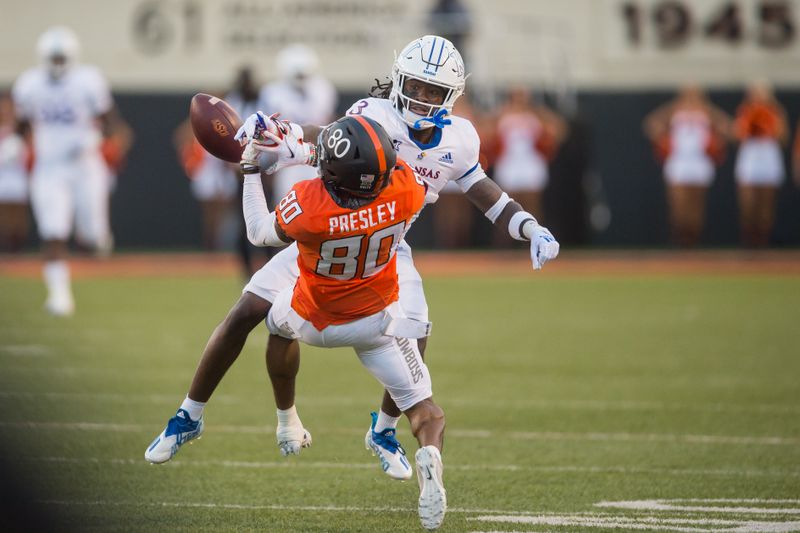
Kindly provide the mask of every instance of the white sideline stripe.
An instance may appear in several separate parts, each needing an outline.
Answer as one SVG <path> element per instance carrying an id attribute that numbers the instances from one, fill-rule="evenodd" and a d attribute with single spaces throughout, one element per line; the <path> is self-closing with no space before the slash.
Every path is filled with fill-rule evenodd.
<path id="1" fill-rule="evenodd" d="M 706 500 L 701 499 L 697 500 L 641 500 L 637 501 L 601 502 L 594 504 L 599 507 L 639 510 L 658 511 L 699 512 L 707 512 L 753 514 L 800 514 L 800 509 L 796 508 L 766 507 L 739 507 L 682 505 L 669 502 L 721 503 L 800 503 L 796 500 Z"/>
<path id="2" fill-rule="evenodd" d="M 666 475 L 737 476 L 800 477 L 800 471 L 767 470 L 695 469 L 667 469 L 649 468 L 573 466 L 532 466 L 493 464 L 489 465 L 461 465 L 448 463 L 446 467 L 448 471 L 497 471 L 559 473 L 612 473 L 629 474 Z M 274 468 L 305 468 L 358 469 L 375 469 L 374 462 L 361 463 L 348 463 L 313 461 L 265 461 L 193 460 L 175 459 L 169 462 L 176 466 L 267 469 Z M 144 459 L 122 458 L 91 458 L 54 457 L 23 457 L 19 460 L 38 462 L 81 464 L 85 463 L 145 466 L 149 464 Z M 614 502 L 600 502 L 611 507 Z"/>
<path id="3" fill-rule="evenodd" d="M 589 527 L 635 530 L 665 530 L 687 532 L 729 531 L 739 533 L 784 532 L 797 531 L 800 527 L 800 522 L 772 522 L 741 520 L 699 519 L 677 519 L 645 517 L 632 518 L 624 517 L 588 517 L 572 515 L 552 516 L 541 515 L 535 516 L 513 516 L 495 515 L 488 516 L 468 517 L 467 520 L 520 524 Z M 724 529 L 709 530 L 709 526 L 722 526 Z"/>
<path id="4" fill-rule="evenodd" d="M 590 441 L 659 442 L 703 444 L 781 445 L 800 445 L 800 438 L 769 436 L 730 436 L 708 435 L 674 434 L 599 433 L 595 432 L 582 433 L 566 432 L 502 432 L 487 430 L 449 430 L 446 435 L 458 438 L 495 438 L 508 437 L 519 440 L 547 440 L 562 441 L 567 440 Z M 12 427 L 32 429 L 54 429 L 133 432 L 150 431 L 153 427 L 140 424 L 120 424 L 85 422 L 44 422 L 26 421 L 14 422 L 0 421 L 0 427 Z M 268 434 L 274 431 L 274 427 L 266 426 L 250 426 L 214 425 L 213 431 L 224 433 Z M 334 433 L 358 433 L 364 429 L 338 428 Z"/>
<path id="5" fill-rule="evenodd" d="M 22 344 L 18 345 L 0 345 L 0 354 L 3 354 L 20 357 L 38 357 L 50 355 L 52 351 L 47 346 L 34 344 Z"/>
<path id="6" fill-rule="evenodd" d="M 448 513 L 473 514 L 484 514 L 477 517 L 467 517 L 468 520 L 491 522 L 563 526 L 595 527 L 634 530 L 665 530 L 687 532 L 709 532 L 709 527 L 683 527 L 691 525 L 703 525 L 734 526 L 722 529 L 738 533 L 757 533 L 761 532 L 782 533 L 800 530 L 800 522 L 760 522 L 741 520 L 697 519 L 663 519 L 647 517 L 632 518 L 602 515 L 588 515 L 580 513 L 572 515 L 534 515 L 503 511 L 461 508 L 449 508 Z M 416 509 L 404 507 L 314 506 L 223 504 L 198 502 L 141 502 L 41 500 L 37 503 L 65 506 L 115 506 L 196 508 L 238 510 L 308 511 L 315 512 L 360 512 L 365 513 L 394 512 L 415 513 Z"/>
<path id="7" fill-rule="evenodd" d="M 720 413 L 730 413 L 787 414 L 800 413 L 800 405 L 786 404 L 764 404 L 734 405 L 721 403 L 695 404 L 637 401 L 569 400 L 526 400 L 496 401 L 462 397 L 452 397 L 440 400 L 444 407 L 476 407 L 512 409 L 522 409 L 526 408 L 604 411 L 696 411 Z M 148 395 L 113 393 L 50 392 L 2 391 L 0 397 L 15 397 L 32 398 L 42 396 L 50 398 L 61 398 L 84 397 L 94 399 L 131 402 L 143 397 L 154 403 L 175 402 L 180 403 L 182 396 L 173 394 L 152 394 Z M 311 397 L 307 398 L 300 396 L 298 404 L 313 406 L 352 406 L 367 405 L 376 399 L 371 397 L 355 398 L 329 397 Z M 221 402 L 228 404 L 245 404 L 249 401 L 241 396 L 227 395 L 214 396 L 214 403 Z"/>
<path id="8" fill-rule="evenodd" d="M 84 506 L 88 505 L 107 506 L 113 505 L 118 506 L 174 507 L 184 507 L 220 509 L 297 511 L 361 512 L 371 513 L 380 512 L 402 512 L 417 513 L 417 507 L 402 507 L 380 506 L 371 507 L 357 506 L 337 506 L 333 505 L 321 506 L 297 506 L 277 504 L 263 505 L 232 504 L 195 502 L 154 502 L 132 501 L 112 501 L 38 500 L 38 503 L 55 505 L 72 506 Z M 530 511 L 524 512 L 504 510 L 460 508 L 456 507 L 447 507 L 447 513 L 472 514 L 491 514 L 496 513 L 504 516 L 529 515 Z M 609 515 L 593 513 L 576 513 L 576 516 L 589 516 L 604 517 Z"/>
<path id="9" fill-rule="evenodd" d="M 574 440 L 607 441 L 661 442 L 672 442 L 706 444 L 733 444 L 790 445 L 800 445 L 800 438 L 769 436 L 731 436 L 711 435 L 626 433 L 627 432 L 609 433 L 590 432 L 586 433 L 558 432 L 511 432 L 509 436 L 513 439 L 546 440 Z"/>

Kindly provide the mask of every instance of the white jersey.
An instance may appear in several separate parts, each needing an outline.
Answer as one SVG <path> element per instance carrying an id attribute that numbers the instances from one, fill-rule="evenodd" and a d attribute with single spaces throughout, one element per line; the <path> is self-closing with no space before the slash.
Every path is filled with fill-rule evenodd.
<path id="1" fill-rule="evenodd" d="M 85 65 L 80 65 L 68 70 L 61 78 L 53 79 L 43 67 L 32 68 L 21 75 L 13 87 L 12 94 L 19 117 L 30 122 L 34 133 L 33 139 L 37 165 L 75 160 L 87 155 L 99 155 L 101 136 L 96 118 L 111 109 L 112 99 L 108 84 L 98 69 Z"/>
<path id="2" fill-rule="evenodd" d="M 421 144 L 412 138 L 408 127 L 388 99 L 366 98 L 358 101 L 347 111 L 347 115 L 360 115 L 368 117 L 380 123 L 391 138 L 400 159 L 405 160 L 428 185 L 426 203 L 434 203 L 447 183 L 453 181 L 465 192 L 478 181 L 487 177 L 479 162 L 480 139 L 472 123 L 462 117 L 447 115 L 452 123 L 442 128 L 436 128 L 430 144 Z"/>

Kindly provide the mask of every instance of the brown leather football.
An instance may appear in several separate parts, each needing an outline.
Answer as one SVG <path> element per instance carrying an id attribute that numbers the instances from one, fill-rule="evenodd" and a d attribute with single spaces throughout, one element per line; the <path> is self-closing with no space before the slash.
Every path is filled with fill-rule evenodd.
<path id="1" fill-rule="evenodd" d="M 190 106 L 190 122 L 195 136 L 203 148 L 216 157 L 236 164 L 240 161 L 243 148 L 234 137 L 242 122 L 237 112 L 226 102 L 220 98 L 199 92 L 192 98 Z"/>

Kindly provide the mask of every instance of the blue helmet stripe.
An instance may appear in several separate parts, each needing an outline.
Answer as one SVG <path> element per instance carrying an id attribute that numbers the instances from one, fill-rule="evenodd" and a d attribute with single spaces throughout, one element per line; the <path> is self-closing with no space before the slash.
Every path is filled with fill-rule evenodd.
<path id="1" fill-rule="evenodd" d="M 434 39 L 429 56 L 427 63 L 430 64 L 431 62 L 434 51 L 437 38 L 434 38 Z"/>
<path id="2" fill-rule="evenodd" d="M 436 72 L 438 72 L 438 69 L 441 64 L 441 60 L 443 53 L 445 43 L 444 39 L 441 44 L 439 55 L 437 59 L 436 66 Z"/>

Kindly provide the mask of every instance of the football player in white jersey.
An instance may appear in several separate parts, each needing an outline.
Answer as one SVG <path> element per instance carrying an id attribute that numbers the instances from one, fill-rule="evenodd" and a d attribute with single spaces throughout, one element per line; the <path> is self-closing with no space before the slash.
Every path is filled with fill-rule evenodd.
<path id="1" fill-rule="evenodd" d="M 392 139 L 399 158 L 408 162 L 427 184 L 427 203 L 434 203 L 447 181 L 454 181 L 468 197 L 494 224 L 504 228 L 516 239 L 530 241 L 533 266 L 537 269 L 558 255 L 559 245 L 553 235 L 487 177 L 478 161 L 479 138 L 470 121 L 449 115 L 457 98 L 463 93 L 466 73 L 460 54 L 447 39 L 429 35 L 412 41 L 398 56 L 393 67 L 391 84 L 376 88 L 382 94 L 357 101 L 348 111 L 348 115 L 369 117 L 382 125 Z M 297 247 L 292 245 L 283 250 L 253 276 L 227 317 L 215 330 L 204 351 L 188 393 L 177 413 L 169 422 L 165 431 L 172 444 L 170 453 L 154 462 L 168 461 L 184 443 L 198 436 L 203 430 L 202 416 L 204 407 L 227 370 L 237 358 L 250 331 L 263 321 L 282 288 L 293 286 L 298 276 Z M 290 407 L 278 410 L 277 436 L 280 450 L 298 454 L 303 445 L 304 430 L 294 407 L 294 385 L 299 366 L 298 342 L 271 335 L 267 353 L 267 365 L 277 404 Z M 314 144 L 302 139 L 316 139 L 322 127 L 282 123 L 259 113 L 248 118 L 238 135 L 254 139 L 254 131 L 266 124 L 265 134 L 277 144 L 261 147 L 265 155 L 261 166 L 271 172 L 296 164 L 313 164 L 317 156 Z M 374 415 L 364 443 L 379 456 L 383 470 L 394 479 L 408 479 L 413 474 L 402 447 L 394 437 L 400 413 L 389 395 L 385 394 L 380 414 Z M 423 324 L 428 322 L 428 310 L 420 277 L 413 264 L 410 247 L 403 240 L 396 251 L 401 306 L 408 317 Z M 420 351 L 425 350 L 425 337 L 418 339 Z"/>
<path id="2" fill-rule="evenodd" d="M 276 58 L 277 70 L 280 78 L 263 86 L 259 94 L 258 109 L 278 113 L 281 119 L 300 124 L 328 124 L 333 120 L 338 98 L 337 91 L 331 82 L 318 73 L 318 57 L 314 50 L 303 44 L 293 44 L 281 49 Z M 296 165 L 285 168 L 272 174 L 272 199 L 276 202 L 285 196 L 296 182 L 316 177 L 316 168 L 304 165 Z"/>
<path id="3" fill-rule="evenodd" d="M 42 244 L 44 259 L 44 277 L 48 292 L 45 309 L 54 315 L 63 316 L 73 314 L 75 306 L 71 288 L 69 268 L 66 262 L 69 238 L 75 225 L 76 238 L 81 243 L 106 252 L 112 243 L 108 212 L 110 173 L 100 149 L 103 137 L 111 137 L 121 121 L 115 113 L 109 86 L 100 71 L 93 66 L 78 64 L 79 42 L 74 33 L 66 27 L 53 27 L 42 34 L 37 43 L 37 49 L 41 64 L 23 73 L 15 82 L 12 93 L 16 108 L 19 132 L 32 134 L 35 159 L 31 180 L 31 203 Z"/>

